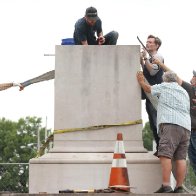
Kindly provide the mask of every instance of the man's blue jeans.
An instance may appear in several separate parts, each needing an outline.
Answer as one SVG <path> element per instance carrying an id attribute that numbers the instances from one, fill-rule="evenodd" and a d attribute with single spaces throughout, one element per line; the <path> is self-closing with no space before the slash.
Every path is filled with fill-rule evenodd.
<path id="1" fill-rule="evenodd" d="M 114 31 L 109 32 L 108 34 L 104 35 L 105 39 L 105 43 L 102 45 L 116 45 L 118 37 L 118 32 Z"/>
<path id="2" fill-rule="evenodd" d="M 146 110 L 148 114 L 150 127 L 153 133 L 154 138 L 156 143 L 156 148 L 158 151 L 159 137 L 157 131 L 157 112 L 156 110 L 152 104 L 149 100 L 150 99 L 146 99 Z"/>
<path id="3" fill-rule="evenodd" d="M 194 171 L 194 172 L 196 176 L 196 131 L 191 131 L 190 142 L 188 151 L 188 155 L 189 157 L 190 163 Z"/>
<path id="4" fill-rule="evenodd" d="M 118 32 L 114 31 L 112 31 L 110 32 L 105 35 L 104 34 L 105 39 L 105 43 L 102 45 L 115 45 L 117 44 L 118 36 L 119 36 Z M 81 41 L 79 36 L 77 35 L 79 34 L 75 34 L 74 37 L 75 46 L 76 45 L 81 45 Z M 98 45 L 98 40 L 97 42 L 96 37 L 94 37 L 94 40 L 92 37 L 91 43 L 88 45 Z"/>

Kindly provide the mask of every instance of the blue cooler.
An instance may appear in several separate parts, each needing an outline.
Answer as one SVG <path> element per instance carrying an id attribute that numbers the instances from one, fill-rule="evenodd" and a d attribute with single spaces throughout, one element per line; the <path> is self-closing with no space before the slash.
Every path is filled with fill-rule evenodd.
<path id="1" fill-rule="evenodd" d="M 65 38 L 67 39 L 62 39 L 61 45 L 75 45 L 74 40 L 73 38 Z"/>

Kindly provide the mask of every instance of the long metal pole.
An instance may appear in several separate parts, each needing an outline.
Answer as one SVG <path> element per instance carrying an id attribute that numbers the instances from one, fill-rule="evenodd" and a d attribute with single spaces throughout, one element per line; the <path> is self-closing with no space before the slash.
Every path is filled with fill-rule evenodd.
<path id="1" fill-rule="evenodd" d="M 40 149 L 40 131 L 38 126 L 37 131 L 37 151 L 41 150 Z"/>
<path id="2" fill-rule="evenodd" d="M 45 129 L 45 142 L 47 138 L 48 137 L 47 128 L 47 116 L 46 116 Z"/>

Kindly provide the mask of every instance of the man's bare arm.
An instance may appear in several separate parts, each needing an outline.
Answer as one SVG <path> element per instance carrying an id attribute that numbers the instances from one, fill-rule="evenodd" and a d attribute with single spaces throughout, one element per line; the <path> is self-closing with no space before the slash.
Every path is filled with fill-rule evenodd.
<path id="1" fill-rule="evenodd" d="M 157 64 L 162 68 L 164 72 L 170 71 L 172 70 L 168 67 L 157 58 L 153 58 L 153 63 Z M 181 86 L 183 81 L 178 75 L 178 81 L 177 81 L 180 86 Z"/>
<path id="2" fill-rule="evenodd" d="M 144 91 L 148 93 L 151 93 L 151 86 L 145 82 L 145 81 L 144 77 L 143 72 L 139 71 L 137 74 L 137 78 L 138 82 Z"/>

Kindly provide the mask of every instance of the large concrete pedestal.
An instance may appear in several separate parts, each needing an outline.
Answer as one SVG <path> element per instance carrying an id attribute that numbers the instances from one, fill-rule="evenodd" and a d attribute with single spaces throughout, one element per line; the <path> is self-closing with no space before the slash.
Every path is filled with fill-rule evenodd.
<path id="1" fill-rule="evenodd" d="M 141 95 L 140 88 L 136 80 L 136 72 L 140 69 L 139 60 L 140 51 L 138 46 L 56 46 L 55 61 L 55 130 L 62 129 L 87 127 L 96 125 L 119 124 L 129 121 L 133 121 L 141 119 Z M 30 160 L 29 187 L 29 193 L 36 193 L 42 192 L 53 193 L 58 193 L 59 190 L 66 189 L 99 189 L 108 187 L 109 178 L 116 137 L 118 132 L 123 133 L 124 144 L 127 158 L 129 175 L 131 186 L 136 187 L 131 189 L 134 193 L 151 193 L 159 187 L 161 183 L 161 177 L 159 161 L 143 148 L 142 135 L 142 124 L 126 126 L 115 127 L 99 130 L 93 130 L 81 131 L 59 134 L 55 134 L 54 139 L 54 147 L 50 152 L 39 158 Z"/>

